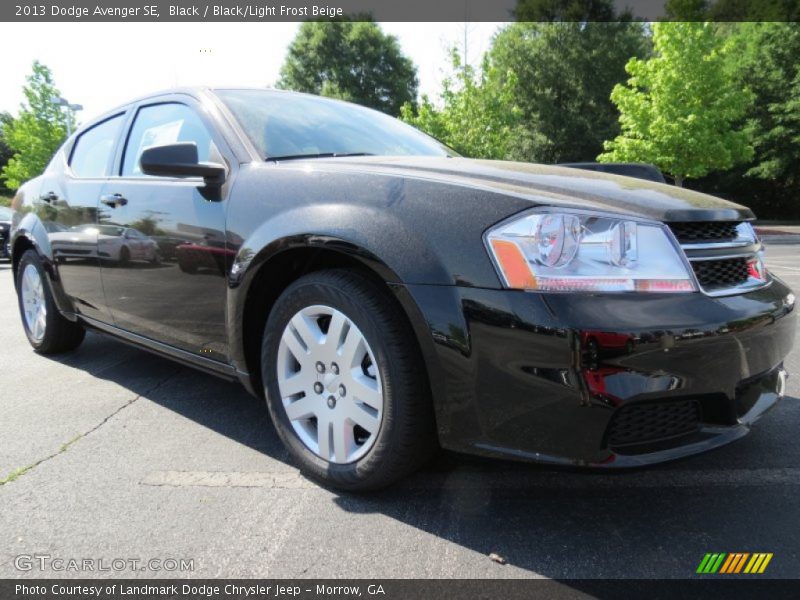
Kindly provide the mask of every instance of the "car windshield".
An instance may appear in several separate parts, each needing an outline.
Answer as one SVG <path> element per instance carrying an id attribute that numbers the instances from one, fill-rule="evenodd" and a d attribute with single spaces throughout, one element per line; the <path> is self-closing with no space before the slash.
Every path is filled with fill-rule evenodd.
<path id="1" fill-rule="evenodd" d="M 395 156 L 400 155 L 433 156 L 447 156 L 456 154 L 439 142 L 414 128 L 382 113 L 349 103 L 308 95 L 266 90 L 217 90 L 216 94 L 229 109 L 263 158 L 268 160 L 363 155 Z"/>
<path id="2" fill-rule="evenodd" d="M 13 211 L 9 208 L 0 206 L 0 221 L 9 221 L 12 219 Z"/>

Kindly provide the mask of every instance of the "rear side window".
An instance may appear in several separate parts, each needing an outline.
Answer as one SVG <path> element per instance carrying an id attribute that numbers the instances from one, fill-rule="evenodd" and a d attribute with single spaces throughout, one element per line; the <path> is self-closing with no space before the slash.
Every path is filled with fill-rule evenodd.
<path id="1" fill-rule="evenodd" d="M 210 156 L 215 156 L 217 152 L 210 133 L 198 115 L 186 105 L 177 103 L 166 103 L 142 107 L 138 112 L 126 144 L 121 175 L 129 177 L 147 177 L 140 171 L 139 158 L 144 150 L 150 147 L 183 142 L 193 142 L 197 145 L 199 162 L 208 162 Z"/>
<path id="2" fill-rule="evenodd" d="M 108 173 L 108 166 L 115 147 L 116 139 L 123 121 L 123 115 L 121 114 L 104 121 L 88 130 L 78 137 L 73 148 L 70 164 L 72 171 L 77 177 L 88 178 L 105 177 Z"/>

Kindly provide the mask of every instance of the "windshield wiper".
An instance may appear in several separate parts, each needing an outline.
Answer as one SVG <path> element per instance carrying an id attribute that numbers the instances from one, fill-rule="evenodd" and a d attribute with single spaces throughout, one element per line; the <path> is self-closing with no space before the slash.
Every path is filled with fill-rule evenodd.
<path id="1" fill-rule="evenodd" d="M 319 158 L 344 157 L 369 156 L 373 156 L 373 153 L 359 152 L 350 152 L 348 153 L 320 153 L 302 154 L 278 156 L 270 156 L 265 159 L 267 161 L 276 161 L 293 160 Z"/>

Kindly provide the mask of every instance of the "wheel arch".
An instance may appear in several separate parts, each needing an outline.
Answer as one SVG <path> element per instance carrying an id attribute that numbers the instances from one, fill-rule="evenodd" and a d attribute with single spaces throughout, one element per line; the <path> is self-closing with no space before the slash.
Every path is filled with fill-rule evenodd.
<path id="1" fill-rule="evenodd" d="M 68 319 L 75 320 L 73 305 L 62 286 L 46 230 L 40 219 L 33 212 L 24 215 L 14 232 L 11 245 L 12 263 L 12 273 L 16 290 L 19 263 L 23 254 L 30 249 L 34 250 L 42 261 L 42 265 L 47 275 L 46 280 L 53 295 L 54 301 L 59 311 Z"/>
<path id="2" fill-rule="evenodd" d="M 294 281 L 305 274 L 321 270 L 341 268 L 354 270 L 382 288 L 411 328 L 416 345 L 424 364 L 426 381 L 434 399 L 440 394 L 441 378 L 434 376 L 438 368 L 438 359 L 430 332 L 424 317 L 398 275 L 379 257 L 351 242 L 329 236 L 306 234 L 292 236 L 275 241 L 253 257 L 244 271 L 230 289 L 227 315 L 232 361 L 247 389 L 258 397 L 263 395 L 260 368 L 261 339 L 268 315 L 281 293 Z"/>
<path id="3" fill-rule="evenodd" d="M 12 271 L 15 287 L 16 289 L 19 264 L 22 256 L 27 250 L 34 249 L 41 257 L 41 252 L 37 249 L 35 241 L 26 233 L 19 233 L 14 240 L 11 246 L 12 266 Z"/>

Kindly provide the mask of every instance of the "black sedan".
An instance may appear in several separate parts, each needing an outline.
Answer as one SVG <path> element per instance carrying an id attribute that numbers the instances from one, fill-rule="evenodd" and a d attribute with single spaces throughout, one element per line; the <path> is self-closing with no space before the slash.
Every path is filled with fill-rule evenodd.
<path id="1" fill-rule="evenodd" d="M 750 209 L 688 190 L 642 180 L 570 168 L 462 158 L 426 135 L 382 114 L 343 102 L 288 92 L 240 89 L 182 89 L 133 101 L 84 126 L 61 147 L 44 174 L 26 183 L 17 193 L 11 237 L 13 266 L 24 328 L 33 348 L 42 353 L 65 352 L 79 345 L 87 328 L 100 331 L 219 376 L 240 380 L 252 393 L 265 396 L 275 427 L 292 456 L 308 474 L 341 489 L 373 489 L 387 484 L 417 468 L 437 448 L 558 464 L 609 468 L 649 464 L 699 452 L 739 438 L 784 392 L 783 362 L 795 338 L 795 296 L 765 268 Z M 131 251 L 125 261 L 101 260 L 107 225 L 137 231 L 142 245 L 170 243 L 155 262 Z M 61 231 L 81 230 L 81 245 L 55 259 L 53 247 Z"/>

